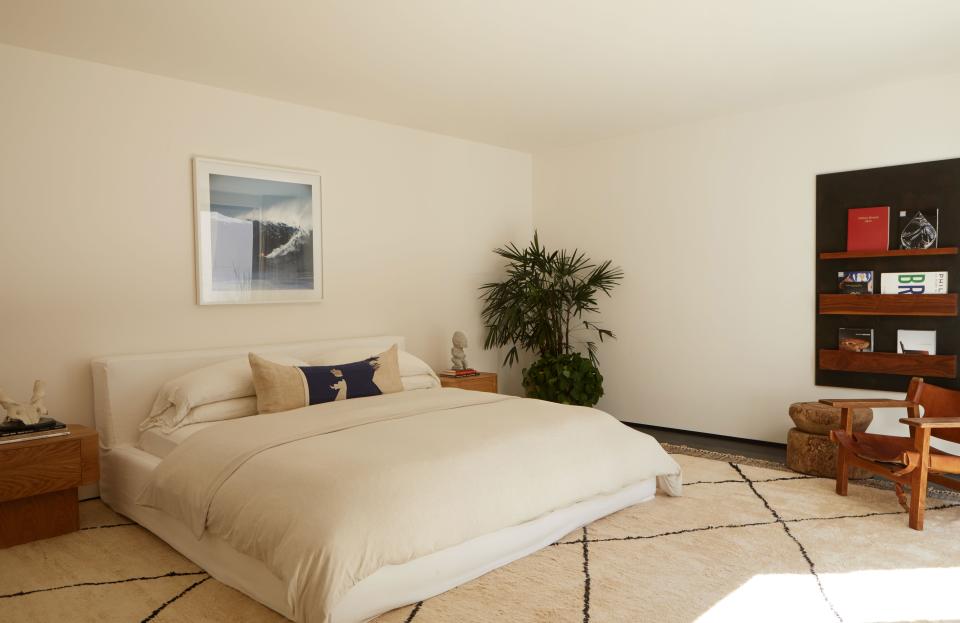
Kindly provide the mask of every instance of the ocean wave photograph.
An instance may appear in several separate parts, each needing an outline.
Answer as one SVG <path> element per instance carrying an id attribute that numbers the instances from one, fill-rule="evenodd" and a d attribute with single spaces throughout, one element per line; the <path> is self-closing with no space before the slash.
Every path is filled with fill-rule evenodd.
<path id="1" fill-rule="evenodd" d="M 314 289 L 312 190 L 311 185 L 215 174 L 210 174 L 210 231 L 212 251 L 212 289 L 222 291 Z"/>

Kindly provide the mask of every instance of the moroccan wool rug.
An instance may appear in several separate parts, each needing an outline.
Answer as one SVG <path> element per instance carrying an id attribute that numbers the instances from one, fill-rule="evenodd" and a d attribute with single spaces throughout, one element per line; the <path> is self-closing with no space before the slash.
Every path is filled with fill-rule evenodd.
<path id="1" fill-rule="evenodd" d="M 683 498 L 663 497 L 622 511 L 574 532 L 549 547 L 437 597 L 382 615 L 377 623 L 483 622 L 732 621 L 740 622 L 829 621 L 854 622 L 960 620 L 960 506 L 955 499 L 931 499 L 924 533 L 911 530 L 892 492 L 852 484 L 847 498 L 834 495 L 832 480 L 802 476 L 731 457 L 677 456 L 687 482 Z M 0 622 L 128 622 L 265 622 L 285 619 L 211 577 L 148 532 L 111 511 L 97 499 L 81 503 L 82 531 L 0 551 Z"/>

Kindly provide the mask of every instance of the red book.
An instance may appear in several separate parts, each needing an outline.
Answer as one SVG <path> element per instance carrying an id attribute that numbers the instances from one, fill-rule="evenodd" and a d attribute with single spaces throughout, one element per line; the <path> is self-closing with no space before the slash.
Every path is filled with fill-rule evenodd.
<path id="1" fill-rule="evenodd" d="M 848 210 L 847 242 L 847 251 L 876 251 L 889 249 L 889 230 L 890 226 L 889 213 L 889 205 L 879 207 L 853 208 Z"/>

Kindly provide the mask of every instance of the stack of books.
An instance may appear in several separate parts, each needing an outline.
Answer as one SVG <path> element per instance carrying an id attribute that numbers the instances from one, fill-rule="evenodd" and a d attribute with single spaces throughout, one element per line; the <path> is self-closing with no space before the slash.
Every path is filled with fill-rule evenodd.
<path id="1" fill-rule="evenodd" d="M 466 369 L 458 370 L 447 369 L 449 370 L 443 370 L 439 372 L 439 376 L 457 378 L 463 377 L 476 376 L 480 374 L 476 370 L 471 368 Z"/>
<path id="2" fill-rule="evenodd" d="M 847 242 L 847 251 L 887 251 L 890 247 L 890 205 L 848 209 Z M 939 209 L 899 210 L 898 233 L 900 249 L 922 249 L 937 248 L 939 240 Z"/>
<path id="3" fill-rule="evenodd" d="M 64 424 L 51 418 L 43 417 L 37 424 L 24 424 L 18 420 L 9 420 L 0 422 L 0 444 L 6 444 L 35 439 L 70 435 L 69 431 Z"/>

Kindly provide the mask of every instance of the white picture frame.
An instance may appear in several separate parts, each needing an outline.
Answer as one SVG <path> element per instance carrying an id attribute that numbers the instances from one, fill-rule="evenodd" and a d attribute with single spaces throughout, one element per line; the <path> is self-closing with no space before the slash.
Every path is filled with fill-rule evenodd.
<path id="1" fill-rule="evenodd" d="M 197 296 L 199 305 L 318 302 L 323 298 L 322 220 L 321 181 L 319 172 L 200 157 L 194 157 L 194 180 Z"/>

